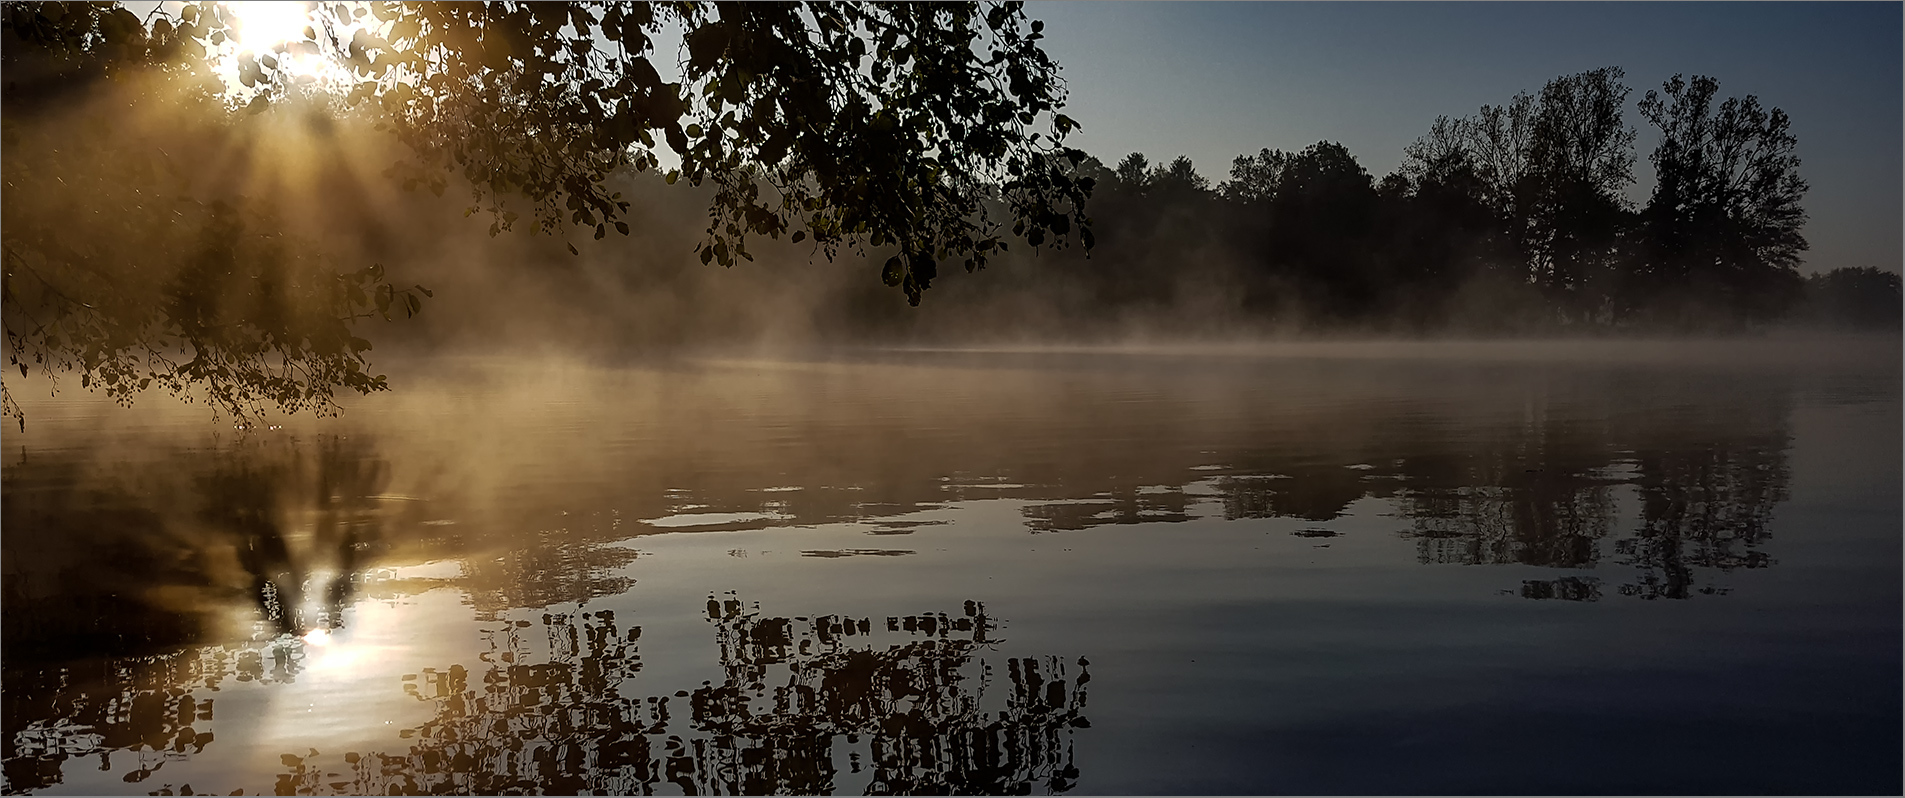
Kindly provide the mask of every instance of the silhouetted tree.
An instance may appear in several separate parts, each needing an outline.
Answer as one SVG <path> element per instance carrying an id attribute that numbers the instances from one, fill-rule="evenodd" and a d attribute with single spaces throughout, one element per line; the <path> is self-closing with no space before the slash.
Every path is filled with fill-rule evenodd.
<path id="1" fill-rule="evenodd" d="M 1832 327 L 1900 330 L 1902 312 L 1901 281 L 1898 274 L 1870 267 L 1836 269 L 1806 278 L 1803 291 L 1804 298 L 1795 315 L 1803 323 Z"/>
<path id="2" fill-rule="evenodd" d="M 1180 155 L 1175 158 L 1167 165 L 1157 167 L 1149 176 L 1148 184 L 1153 189 L 1168 195 L 1191 196 L 1201 195 L 1209 191 L 1210 187 L 1208 179 L 1199 174 L 1190 158 Z"/>
<path id="3" fill-rule="evenodd" d="M 1126 190 L 1136 193 L 1141 193 L 1147 187 L 1151 173 L 1148 159 L 1142 153 L 1134 152 L 1123 157 L 1116 169 L 1116 174 Z"/>
<path id="4" fill-rule="evenodd" d="M 1750 321 L 1767 321 L 1784 311 L 1798 296 L 1797 264 L 1808 243 L 1799 231 L 1807 217 L 1800 203 L 1808 185 L 1797 173 L 1799 162 L 1788 116 L 1781 109 L 1762 110 L 1757 97 L 1729 98 L 1713 108 L 1719 81 L 1701 75 L 1687 81 L 1676 75 L 1658 92 L 1650 90 L 1639 106 L 1643 114 L 1663 135 L 1651 158 L 1657 173 L 1656 189 L 1643 213 L 1647 245 L 1643 302 L 1669 292 L 1684 298 L 1697 297 Z M 1686 312 L 1684 301 L 1673 306 L 1674 312 Z"/>
<path id="5" fill-rule="evenodd" d="M 1527 169 L 1516 192 L 1532 281 L 1546 290 L 1556 306 L 1570 321 L 1607 321 L 1612 310 L 1606 305 L 1614 290 L 1621 234 L 1627 210 L 1626 187 L 1632 181 L 1634 129 L 1626 126 L 1622 115 L 1629 89 L 1620 82 L 1624 73 L 1614 66 L 1550 80 L 1538 98 L 1528 139 Z"/>
<path id="6" fill-rule="evenodd" d="M 1461 119 L 1437 117 L 1427 134 L 1408 147 L 1399 173 L 1413 181 L 1418 197 L 1431 198 L 1417 207 L 1433 216 L 1449 213 L 1452 237 L 1470 256 L 1488 263 L 1516 262 L 1526 282 L 1543 290 L 1549 310 L 1570 323 L 1612 321 L 1611 297 L 1620 281 L 1622 243 L 1628 214 L 1624 190 L 1632 180 L 1634 130 L 1624 125 L 1622 111 L 1629 89 L 1621 84 L 1622 70 L 1609 67 L 1551 80 L 1538 95 L 1518 94 L 1505 106 L 1483 106 L 1475 116 Z M 1488 208 L 1495 216 L 1493 227 L 1481 224 L 1476 208 Z M 1417 228 L 1409 238 L 1422 242 L 1427 231 Z M 1432 261 L 1448 257 L 1447 253 L 1431 253 Z"/>
<path id="7" fill-rule="evenodd" d="M 1306 287 L 1306 298 L 1324 314 L 1342 317 L 1371 307 L 1382 289 L 1369 270 L 1378 199 L 1371 177 L 1342 144 L 1325 141 L 1310 146 L 1288 158 L 1268 206 L 1269 228 L 1266 256 L 1299 279 Z"/>
<path id="8" fill-rule="evenodd" d="M 1218 186 L 1218 192 L 1225 200 L 1242 204 L 1268 203 L 1274 198 L 1286 167 L 1292 156 L 1286 152 L 1264 148 L 1255 156 L 1241 155 L 1232 160 L 1231 179 Z"/>

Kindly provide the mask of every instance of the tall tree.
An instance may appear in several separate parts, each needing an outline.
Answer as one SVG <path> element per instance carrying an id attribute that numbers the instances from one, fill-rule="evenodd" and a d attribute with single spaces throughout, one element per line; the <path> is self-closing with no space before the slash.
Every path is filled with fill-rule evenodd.
<path id="1" fill-rule="evenodd" d="M 1661 140 L 1651 156 L 1657 175 L 1656 187 L 1642 215 L 1650 245 L 1645 266 L 1646 287 L 1653 293 L 1684 292 L 1717 297 L 1727 309 L 1755 320 L 1766 320 L 1786 309 L 1797 297 L 1799 255 L 1809 246 L 1800 231 L 1807 217 L 1800 203 L 1808 186 L 1798 172 L 1797 140 L 1782 109 L 1763 110 L 1757 97 L 1729 98 L 1714 107 L 1719 85 L 1712 77 L 1696 76 L 1689 82 L 1677 74 L 1658 91 L 1649 91 L 1638 106 L 1647 120 L 1661 131 Z"/>
<path id="2" fill-rule="evenodd" d="M 1139 152 L 1133 152 L 1126 155 L 1119 163 L 1115 172 L 1121 183 L 1128 191 L 1141 192 L 1147 187 L 1152 172 L 1147 157 Z"/>
<path id="3" fill-rule="evenodd" d="M 1226 200 L 1243 204 L 1267 203 L 1274 197 L 1286 167 L 1293 156 L 1283 151 L 1264 148 L 1256 156 L 1240 155 L 1232 160 L 1231 179 L 1219 185 L 1218 192 Z"/>
<path id="4" fill-rule="evenodd" d="M 1151 189 L 1168 195 L 1201 196 L 1210 190 L 1209 180 L 1197 172 L 1193 162 L 1188 156 L 1179 155 L 1168 164 L 1155 167 L 1148 177 L 1148 183 Z"/>
<path id="5" fill-rule="evenodd" d="M 6 144 L 5 319 L 10 366 L 74 372 L 122 401 L 154 381 L 181 393 L 197 387 L 225 411 L 331 409 L 333 389 L 381 390 L 350 323 L 370 313 L 416 312 L 424 292 L 388 284 L 381 266 L 341 271 L 283 233 L 264 198 L 244 199 L 199 158 L 208 135 L 237 150 L 267 146 L 273 120 L 296 120 L 321 133 L 338 120 L 371 119 L 402 146 L 389 174 L 407 187 L 470 190 L 472 211 L 490 214 L 492 236 L 525 221 L 544 232 L 628 233 L 625 202 L 608 186 L 611 176 L 652 167 L 662 143 L 680 157 L 678 176 L 715 189 L 702 261 L 750 260 L 749 237 L 811 239 L 830 258 L 841 248 L 894 247 L 880 277 L 917 303 L 945 260 L 977 270 L 1012 237 L 1061 245 L 1082 228 L 1091 182 L 1072 171 L 1084 154 L 1062 144 L 1076 123 L 1059 112 L 1064 86 L 1020 4 L 781 4 L 323 3 L 311 8 L 307 26 L 284 42 L 243 44 L 243 21 L 222 3 L 198 2 L 142 20 L 117 4 L 13 3 L 0 10 Z M 684 30 L 681 82 L 666 82 L 654 66 L 652 36 L 669 24 Z"/>
<path id="6" fill-rule="evenodd" d="M 1490 234 L 1489 257 L 1518 260 L 1527 282 L 1541 288 L 1562 317 L 1580 322 L 1608 316 L 1608 299 L 1618 281 L 1622 238 L 1628 207 L 1625 190 L 1632 181 L 1634 131 L 1622 119 L 1628 91 L 1619 68 L 1609 67 L 1550 80 L 1538 95 L 1520 93 L 1503 106 L 1483 106 L 1475 116 L 1459 119 L 1438 116 L 1428 133 L 1407 148 L 1400 172 L 1418 186 L 1466 186 L 1475 201 L 1493 210 L 1500 228 Z"/>
<path id="7" fill-rule="evenodd" d="M 1365 314 L 1383 288 L 1369 271 L 1378 201 L 1372 178 L 1341 143 L 1322 141 L 1308 147 L 1289 158 L 1269 206 L 1269 256 L 1306 282 L 1311 301 L 1327 314 L 1338 316 Z"/>
<path id="8" fill-rule="evenodd" d="M 1544 88 L 1538 100 L 1528 143 L 1528 170 L 1517 193 L 1525 224 L 1532 281 L 1544 288 L 1573 321 L 1604 318 L 1618 275 L 1620 238 L 1629 204 L 1624 191 L 1633 181 L 1635 129 L 1627 126 L 1622 115 L 1630 89 L 1621 82 L 1624 72 L 1613 66 L 1553 79 Z"/>

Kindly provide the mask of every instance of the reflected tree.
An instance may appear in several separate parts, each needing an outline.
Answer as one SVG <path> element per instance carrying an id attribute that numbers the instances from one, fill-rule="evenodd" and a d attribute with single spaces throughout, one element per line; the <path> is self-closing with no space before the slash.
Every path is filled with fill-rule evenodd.
<path id="1" fill-rule="evenodd" d="M 3 749 L 6 793 L 17 794 L 49 788 L 61 783 L 61 769 L 78 760 L 96 758 L 100 770 L 113 770 L 115 757 L 130 757 L 134 764 L 122 778 L 129 784 L 143 783 L 157 774 L 167 763 L 192 757 L 213 742 L 214 694 L 233 684 L 281 684 L 295 681 L 304 663 L 301 641 L 287 638 L 260 643 L 200 646 L 157 655 L 97 659 L 58 666 L 9 664 L 4 677 L 8 688 L 0 693 L 6 732 Z"/>
<path id="2" fill-rule="evenodd" d="M 436 718 L 400 734 L 415 741 L 405 754 L 345 754 L 341 766 L 290 754 L 276 788 L 280 794 L 501 793 L 517 792 L 647 794 L 670 788 L 689 794 L 831 794 L 844 777 L 865 772 L 868 794 L 1016 794 L 1069 791 L 1079 775 L 1072 761 L 1071 730 L 1090 726 L 1083 715 L 1089 673 L 1082 657 L 1074 666 L 1054 658 L 1007 658 L 1000 676 L 981 653 L 995 643 L 996 623 L 973 601 L 961 613 L 890 617 L 879 627 L 868 619 L 768 617 L 727 596 L 710 599 L 708 616 L 718 645 L 723 681 L 663 696 L 623 697 L 621 686 L 641 669 L 635 646 L 640 628 L 619 629 L 612 612 L 543 615 L 540 626 L 520 619 L 493 633 L 481 674 L 459 666 L 406 677 L 406 691 L 435 706 Z M 897 636 L 903 641 L 880 648 L 874 640 Z M 840 768 L 844 743 L 847 774 Z"/>
<path id="3" fill-rule="evenodd" d="M 1423 563 L 1488 564 L 1516 563 L 1559 568 L 1591 568 L 1609 562 L 1631 570 L 1618 589 L 1619 595 L 1679 599 L 1726 590 L 1697 576 L 1772 565 L 1773 559 L 1758 547 L 1766 542 L 1775 507 L 1787 497 L 1790 406 L 1773 394 L 1697 416 L 1669 412 L 1615 413 L 1603 425 L 1591 428 L 1545 420 L 1538 438 L 1502 441 L 1463 462 L 1495 463 L 1489 474 L 1413 463 L 1399 506 L 1410 519 Z M 1531 598 L 1598 599 L 1605 579 L 1585 576 L 1526 582 L 1521 594 Z M 1637 524 L 1625 531 L 1617 523 L 1623 505 L 1637 508 Z"/>
<path id="4" fill-rule="evenodd" d="M 1788 498 L 1789 468 L 1784 453 L 1790 441 L 1784 418 L 1767 413 L 1746 437 L 1722 446 L 1695 440 L 1687 446 L 1664 451 L 1642 452 L 1636 459 L 1635 485 L 1641 502 L 1641 522 L 1632 537 L 1615 542 L 1622 563 L 1641 570 L 1638 581 L 1620 586 L 1621 594 L 1652 598 L 1685 599 L 1695 592 L 1710 594 L 1723 590 L 1712 585 L 1696 585 L 1696 568 L 1723 572 L 1766 567 L 1773 563 L 1772 557 L 1757 548 L 1769 538 L 1768 528 L 1776 505 Z"/>
<path id="5" fill-rule="evenodd" d="M 1194 500 L 1182 490 L 1144 491 L 1134 486 L 1120 486 L 1111 491 L 1108 498 L 1096 500 L 1083 499 L 1028 505 L 1022 510 L 1027 528 L 1035 532 L 1077 530 L 1109 524 L 1168 523 L 1189 520 L 1187 510 Z"/>
<path id="6" fill-rule="evenodd" d="M 8 661 L 163 651 L 202 640 L 302 632 L 337 623 L 339 610 L 398 542 L 388 534 L 391 521 L 412 530 L 419 507 L 383 496 L 389 472 L 371 437 L 322 436 L 308 443 L 281 439 L 245 438 L 204 451 L 165 452 L 158 463 L 88 464 L 86 452 L 7 471 L 4 503 L 6 568 Z M 242 630 L 221 628 L 225 618 L 253 611 L 259 626 Z"/>

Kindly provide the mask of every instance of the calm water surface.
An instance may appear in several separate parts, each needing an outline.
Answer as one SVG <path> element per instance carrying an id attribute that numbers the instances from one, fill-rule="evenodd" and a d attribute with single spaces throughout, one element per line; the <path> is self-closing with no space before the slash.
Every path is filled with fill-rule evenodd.
<path id="1" fill-rule="evenodd" d="M 1164 351 L 920 351 L 680 360 L 622 369 L 479 360 L 389 366 L 398 392 L 352 401 L 345 416 L 240 432 L 201 409 L 148 399 L 130 411 L 77 394 L 27 403 L 28 429 L 4 435 L 4 777 L 8 793 L 304 794 L 475 793 L 1899 793 L 1901 786 L 1901 350 L 1895 340 L 1822 343 L 1310 346 Z"/>

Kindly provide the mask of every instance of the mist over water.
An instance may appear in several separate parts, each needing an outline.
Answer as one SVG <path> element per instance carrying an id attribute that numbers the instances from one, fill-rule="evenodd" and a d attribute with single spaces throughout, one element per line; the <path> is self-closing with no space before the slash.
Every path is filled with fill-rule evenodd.
<path id="1" fill-rule="evenodd" d="M 343 417 L 208 433 L 206 409 L 156 400 L 125 409 L 72 397 L 28 403 L 29 428 L 5 438 L 7 791 L 384 793 L 389 791 L 804 792 L 1887 792 L 1898 779 L 1899 343 L 1883 337 L 1743 342 L 1329 343 L 1228 346 L 841 349 L 642 357 L 619 366 L 541 358 L 392 360 L 401 389 L 351 401 Z"/>
<path id="2" fill-rule="evenodd" d="M 1105 162 L 1064 147 L 1063 83 L 1015 7 L 911 6 L 277 6 L 288 41 L 267 56 L 264 8 L 9 4 L 6 22 L 6 419 L 0 443 L 0 793 L 18 794 L 1880 793 L 1901 791 L 1901 309 L 1895 264 L 1825 264 L 1801 277 L 1805 186 L 1785 113 L 1750 96 L 1706 113 L 1716 82 L 1673 78 L 1635 107 L 1665 132 L 1647 205 L 1629 202 L 1634 137 L 1620 68 L 1567 75 L 1466 118 L 1439 118 L 1380 180 L 1338 142 L 1240 156 L 1215 186 L 1186 158 Z M 648 65 L 647 33 L 683 55 L 667 83 Z M 685 174 L 655 173 L 665 143 Z"/>

